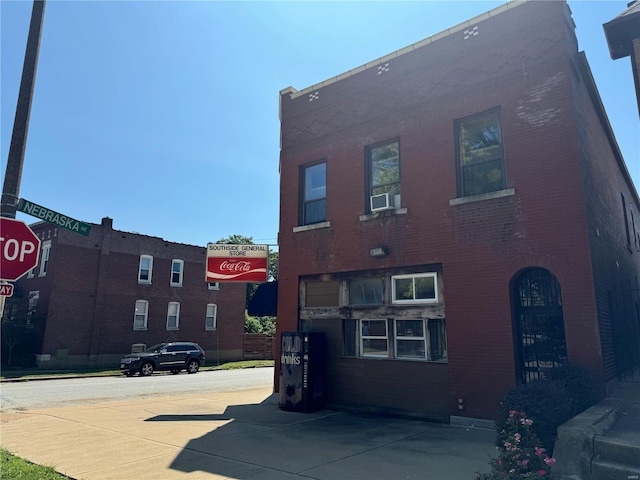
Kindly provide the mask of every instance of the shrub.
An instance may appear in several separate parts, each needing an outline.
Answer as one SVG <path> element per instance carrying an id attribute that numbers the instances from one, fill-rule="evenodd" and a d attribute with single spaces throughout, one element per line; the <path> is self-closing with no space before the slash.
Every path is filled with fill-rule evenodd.
<path id="1" fill-rule="evenodd" d="M 571 418 L 573 409 L 572 400 L 570 395 L 562 382 L 546 379 L 535 381 L 529 384 L 520 385 L 507 392 L 500 405 L 501 409 L 500 416 L 497 423 L 499 432 L 509 420 L 511 411 L 525 412 L 528 418 L 534 421 L 533 429 L 542 443 L 549 451 L 553 451 L 557 427 Z"/>
<path id="2" fill-rule="evenodd" d="M 555 460 L 547 454 L 534 430 L 535 421 L 527 417 L 524 412 L 517 412 L 513 410 L 508 413 L 508 417 L 498 435 L 497 447 L 499 452 L 498 458 L 491 460 L 491 472 L 487 474 L 477 474 L 476 480 L 528 480 L 539 479 L 548 477 L 550 469 Z"/>
<path id="3" fill-rule="evenodd" d="M 571 417 L 575 416 L 595 404 L 597 400 L 595 381 L 590 372 L 583 368 L 569 365 L 552 369 L 549 373 L 547 378 L 561 383 L 570 395 L 572 407 Z"/>

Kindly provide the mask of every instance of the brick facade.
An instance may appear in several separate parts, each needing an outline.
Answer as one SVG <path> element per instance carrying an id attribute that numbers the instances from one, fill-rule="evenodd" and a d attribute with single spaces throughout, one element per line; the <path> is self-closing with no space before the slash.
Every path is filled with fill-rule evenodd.
<path id="1" fill-rule="evenodd" d="M 101 225 L 93 225 L 88 237 L 42 222 L 30 226 L 43 242 L 50 242 L 51 248 L 46 275 L 40 276 L 40 264 L 32 276 L 24 276 L 17 284 L 18 293 L 11 300 L 17 312 L 23 311 L 30 292 L 38 292 L 37 305 L 29 320 L 41 333 L 41 347 L 37 353 L 38 363 L 41 367 L 111 366 L 117 369 L 120 356 L 131 352 L 133 343 L 150 345 L 171 340 L 196 341 L 206 350 L 208 363 L 242 359 L 246 284 L 220 284 L 218 290 L 210 290 L 205 280 L 206 247 L 180 244 L 141 234 L 112 230 L 112 219 L 104 218 Z M 138 330 L 133 328 L 136 300 L 149 301 L 147 328 Z M 151 284 L 138 283 L 138 272 L 141 254 L 153 256 Z M 167 330 L 168 302 L 180 302 L 178 330 Z M 184 261 L 182 286 L 170 286 L 172 259 Z M 213 330 L 204 329 L 207 304 L 217 304 L 217 328 Z M 9 301 L 5 316 L 12 308 Z"/>
<path id="2" fill-rule="evenodd" d="M 527 2 L 506 5 L 341 76 L 301 91 L 290 88 L 281 91 L 281 202 L 279 264 L 278 332 L 302 329 L 326 332 L 329 342 L 329 399 L 331 404 L 443 419 L 455 416 L 491 419 L 501 394 L 516 384 L 512 282 L 521 272 L 536 266 L 550 271 L 560 282 L 568 362 L 589 368 L 603 384 L 615 376 L 606 358 L 614 348 L 602 325 L 609 308 L 597 289 L 607 292 L 621 282 L 635 282 L 640 269 L 640 245 L 626 243 L 621 194 L 627 201 L 628 224 L 635 218 L 634 239 L 640 226 L 640 202 L 592 90 L 586 60 L 578 53 L 573 23 L 566 2 Z M 402 316 L 408 312 L 390 306 L 363 313 L 342 297 L 337 309 L 305 309 L 303 290 L 306 281 L 347 280 L 362 275 L 384 275 L 439 270 L 449 355 L 446 362 L 422 362 L 354 357 L 343 353 L 344 322 L 361 315 Z M 507 186 L 502 191 L 478 197 L 460 197 L 456 159 L 455 120 L 495 108 L 500 114 Z M 396 139 L 400 146 L 401 209 L 375 214 L 368 213 L 366 153 L 369 146 Z M 326 224 L 300 225 L 301 168 L 319 161 L 326 162 Z M 373 258 L 369 250 L 385 246 L 389 255 Z M 435 314 L 413 309 L 409 313 L 423 319 Z"/>

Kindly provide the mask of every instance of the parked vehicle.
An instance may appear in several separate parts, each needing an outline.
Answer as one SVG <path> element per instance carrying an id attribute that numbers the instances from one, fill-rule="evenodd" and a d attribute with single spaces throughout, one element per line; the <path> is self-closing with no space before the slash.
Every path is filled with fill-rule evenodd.
<path id="1" fill-rule="evenodd" d="M 142 376 L 146 376 L 150 375 L 155 371 L 170 371 L 174 374 L 178 374 L 181 370 L 185 370 L 190 374 L 198 372 L 199 368 L 205 364 L 205 352 L 197 343 L 191 342 L 172 342 L 158 344 L 151 347 L 142 352 L 127 355 L 123 357 L 120 362 L 120 371 L 129 377 L 138 373 Z"/>

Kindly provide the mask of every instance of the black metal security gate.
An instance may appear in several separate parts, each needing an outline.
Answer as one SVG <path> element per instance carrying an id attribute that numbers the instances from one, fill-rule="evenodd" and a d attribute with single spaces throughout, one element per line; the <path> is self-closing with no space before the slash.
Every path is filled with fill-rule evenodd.
<path id="1" fill-rule="evenodd" d="M 544 373 L 553 368 L 567 364 L 567 358 L 561 290 L 556 277 L 548 270 L 541 268 L 529 268 L 519 275 L 514 282 L 513 287 L 515 345 L 517 373 L 520 382 L 525 383 L 544 377 Z"/>
<path id="2" fill-rule="evenodd" d="M 620 381 L 640 382 L 640 289 L 621 288 L 609 291 L 609 303 L 613 344 L 615 360 L 616 373 Z"/>

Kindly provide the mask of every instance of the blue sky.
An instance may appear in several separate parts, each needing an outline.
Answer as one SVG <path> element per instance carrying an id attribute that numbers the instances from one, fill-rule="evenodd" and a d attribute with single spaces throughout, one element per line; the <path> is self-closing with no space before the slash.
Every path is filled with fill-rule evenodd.
<path id="1" fill-rule="evenodd" d="M 289 86 L 301 90 L 428 37 L 504 3 L 480 1 L 347 2 L 93 1 L 47 1 L 20 196 L 82 221 L 96 223 L 108 215 L 118 230 L 133 231 L 187 244 L 202 245 L 233 234 L 252 236 L 256 243 L 276 244 L 279 218 L 279 91 Z M 585 51 L 615 134 L 637 189 L 640 185 L 640 125 L 629 58 L 611 61 L 602 27 L 626 8 L 626 1 L 577 1 L 569 1 L 581 50 Z M 0 0 L 1 59 L 1 171 L 4 176 L 33 1 Z M 19 213 L 17 217 L 30 223 L 36 219 Z"/>

